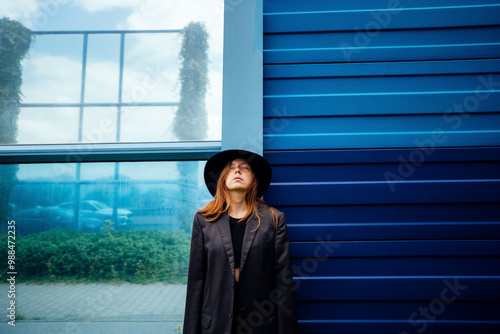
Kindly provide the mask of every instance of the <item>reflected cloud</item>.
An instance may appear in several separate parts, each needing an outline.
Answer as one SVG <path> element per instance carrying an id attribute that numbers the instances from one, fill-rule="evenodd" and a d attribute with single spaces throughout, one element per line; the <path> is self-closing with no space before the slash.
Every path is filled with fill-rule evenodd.
<path id="1" fill-rule="evenodd" d="M 79 6 L 85 10 L 89 12 L 94 12 L 111 10 L 119 8 L 137 8 L 142 5 L 143 1 L 131 0 L 72 0 L 71 2 L 75 5 Z"/>
<path id="2" fill-rule="evenodd" d="M 18 0 L 14 1 L 0 1 L 0 13 L 2 13 L 2 17 L 7 17 L 11 19 L 18 20 L 20 21 L 29 28 L 32 28 L 30 21 L 34 13 L 39 10 L 39 1 L 35 0 Z"/>
<path id="3" fill-rule="evenodd" d="M 73 16 L 78 8 L 86 19 L 95 13 L 108 11 L 113 19 L 116 29 L 134 30 L 151 29 L 181 29 L 191 21 L 203 21 L 209 32 L 209 84 L 206 101 L 209 140 L 220 140 L 221 125 L 222 91 L 223 17 L 219 14 L 224 2 L 191 1 L 187 2 L 152 0 L 139 2 L 135 0 L 54 0 L 50 9 L 46 1 L 22 0 L 15 2 L 1 2 L 0 10 L 34 30 L 40 30 L 32 21 L 38 12 L 50 12 L 54 24 L 60 24 L 54 30 L 66 30 L 63 18 L 70 10 Z M 181 42 L 180 34 L 135 34 L 126 36 L 122 102 L 178 102 L 180 87 L 178 80 L 180 63 L 178 56 Z M 38 36 L 24 64 L 22 91 L 24 95 L 22 103 L 80 103 L 82 60 L 82 36 L 75 35 L 58 38 L 53 36 L 54 42 L 44 42 L 45 36 Z M 117 43 L 113 42 L 112 47 L 102 42 L 95 44 L 90 34 L 85 89 L 85 102 L 102 102 L 117 103 L 119 66 Z M 44 122 L 42 126 L 36 127 L 34 119 L 27 119 L 35 113 L 26 111 L 20 114 L 18 143 L 30 144 L 43 143 L 57 143 L 69 137 L 61 133 L 74 129 L 73 122 L 78 123 L 78 116 L 73 115 L 53 118 L 50 123 Z M 171 133 L 173 116 L 160 119 L 154 117 L 148 121 L 142 117 L 140 121 L 151 135 L 141 140 L 134 135 L 130 137 L 140 141 L 158 141 L 175 140 Z M 120 9 L 131 9 L 131 11 L 122 11 L 119 19 L 111 13 Z M 99 124 L 94 113 L 92 121 L 85 124 Z M 92 31 L 92 20 L 87 20 Z M 166 110 L 165 114 L 171 115 L 171 110 Z M 152 110 L 151 115 L 160 115 Z M 102 117 L 106 118 L 109 113 L 104 113 Z"/>
<path id="4" fill-rule="evenodd" d="M 23 61 L 23 83 L 22 87 L 23 97 L 23 103 L 78 103 L 80 99 L 80 91 L 81 61 L 62 55 L 49 55 L 30 51 L 29 56 Z"/>

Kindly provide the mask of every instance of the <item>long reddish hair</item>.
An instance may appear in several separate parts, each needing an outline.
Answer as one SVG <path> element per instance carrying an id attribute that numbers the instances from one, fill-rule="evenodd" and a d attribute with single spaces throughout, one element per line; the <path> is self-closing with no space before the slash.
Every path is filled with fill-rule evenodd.
<path id="1" fill-rule="evenodd" d="M 197 212 L 208 218 L 207 220 L 211 222 L 217 220 L 220 216 L 220 215 L 228 210 L 231 203 L 229 191 L 226 185 L 226 180 L 230 172 L 232 160 L 223 169 L 217 183 L 216 193 L 213 200 L 206 204 L 204 208 Z M 253 232 L 259 228 L 260 224 L 260 216 L 259 211 L 261 211 L 267 207 L 271 213 L 273 225 L 277 230 L 278 222 L 278 215 L 276 209 L 265 204 L 264 200 L 257 197 L 257 190 L 258 182 L 252 169 L 253 180 L 246 192 L 245 198 L 248 208 L 245 216 L 240 219 L 239 222 L 245 221 L 249 216 L 253 215 L 258 218 L 258 226 Z"/>

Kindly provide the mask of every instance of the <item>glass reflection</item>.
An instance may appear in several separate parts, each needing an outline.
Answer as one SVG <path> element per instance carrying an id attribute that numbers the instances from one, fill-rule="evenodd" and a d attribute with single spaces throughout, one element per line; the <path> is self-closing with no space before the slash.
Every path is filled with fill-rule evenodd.
<path id="1" fill-rule="evenodd" d="M 96 232 L 104 230 L 107 220 L 116 230 L 189 230 L 193 213 L 212 198 L 206 190 L 201 175 L 203 162 L 146 162 L 111 163 L 60 164 L 19 165 L 16 181 L 4 178 L 1 182 L 4 189 L 10 181 L 11 191 L 8 202 L 12 210 L 9 214 L 18 222 L 18 232 L 22 234 L 36 233 L 57 228 L 67 228 L 84 232 Z M 13 166 L 5 165 L 0 167 L 2 175 L 6 175 L 6 170 Z"/>
<path id="2" fill-rule="evenodd" d="M 202 173 L 205 162 L 197 161 L 180 162 L 146 162 L 16 165 L 0 165 L 0 187 L 5 195 L 0 203 L 1 229 L 6 232 L 7 221 L 16 221 L 16 283 L 20 293 L 18 310 L 27 320 L 55 319 L 58 327 L 68 330 L 68 319 L 91 320 L 112 318 L 122 320 L 144 315 L 135 306 L 139 299 L 149 302 L 157 297 L 164 308 L 148 309 L 146 318 L 166 321 L 170 329 L 182 323 L 184 309 L 192 218 L 195 211 L 212 199 L 205 187 Z M 50 283 L 50 310 L 54 314 L 47 314 L 41 297 L 49 288 L 45 283 Z M 86 305 L 89 291 L 97 295 L 111 294 Z M 139 297 L 132 294 L 130 289 L 141 292 Z M 28 286 L 26 282 L 38 282 Z M 68 299 L 68 291 L 73 294 Z M 33 286 L 33 292 L 27 292 Z"/>
<path id="3" fill-rule="evenodd" d="M 83 35 L 36 35 L 27 56 L 23 62 L 23 83 L 22 87 L 23 99 L 23 103 L 80 103 L 82 64 L 83 40 Z"/>
<path id="4" fill-rule="evenodd" d="M 120 35 L 116 34 L 90 34 L 88 38 L 87 60 L 85 80 L 85 101 L 90 102 L 117 103 L 119 94 L 119 64 L 120 42 Z"/>
<path id="5" fill-rule="evenodd" d="M 38 108 L 21 108 L 18 120 L 18 125 L 17 144 L 41 144 L 64 143 L 77 143 L 79 130 L 79 112 L 78 108 L 69 108 L 65 107 L 57 108 L 50 107 Z"/>

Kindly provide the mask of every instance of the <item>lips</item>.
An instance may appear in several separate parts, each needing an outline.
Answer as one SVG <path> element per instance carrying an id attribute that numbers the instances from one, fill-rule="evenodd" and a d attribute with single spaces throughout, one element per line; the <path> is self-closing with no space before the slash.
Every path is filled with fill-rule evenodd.
<path id="1" fill-rule="evenodd" d="M 232 179 L 234 180 L 241 180 L 243 179 L 239 177 L 235 177 L 235 178 Z"/>

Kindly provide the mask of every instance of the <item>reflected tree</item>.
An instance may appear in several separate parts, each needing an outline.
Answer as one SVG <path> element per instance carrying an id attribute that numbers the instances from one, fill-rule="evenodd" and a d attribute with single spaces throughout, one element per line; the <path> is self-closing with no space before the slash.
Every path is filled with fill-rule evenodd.
<path id="1" fill-rule="evenodd" d="M 207 133 L 207 115 L 205 103 L 205 96 L 207 91 L 208 77 L 208 33 L 203 23 L 191 22 L 182 30 L 182 44 L 179 56 L 182 62 L 179 79 L 181 84 L 180 103 L 175 116 L 173 132 L 180 141 L 205 140 Z M 180 196 L 177 209 L 180 228 L 190 232 L 192 219 L 197 208 L 198 196 L 198 161 L 185 161 L 177 163 L 180 179 Z"/>
<path id="2" fill-rule="evenodd" d="M 66 174 L 58 175 L 57 179 L 50 178 L 44 179 L 40 178 L 27 180 L 18 181 L 11 193 L 10 202 L 14 204 L 19 211 L 24 210 L 38 206 L 51 206 L 66 202 L 72 201 L 74 196 L 74 179 L 70 176 Z"/>
<path id="3" fill-rule="evenodd" d="M 21 96 L 22 70 L 21 60 L 26 56 L 32 41 L 32 32 L 17 21 L 11 20 L 3 17 L 0 21 L 0 144 L 14 144 L 17 140 L 17 133 L 18 127 L 17 122 L 20 109 Z M 16 174 L 18 169 L 18 165 L 0 165 L 0 224 L 4 224 L 9 217 L 12 209 L 9 205 L 9 201 L 12 190 L 16 183 L 17 179 Z"/>
<path id="4" fill-rule="evenodd" d="M 190 22 L 182 31 L 182 44 L 179 57 L 182 62 L 179 78 L 181 85 L 180 100 L 178 109 L 175 116 L 173 132 L 179 140 L 202 140 L 206 138 L 207 132 L 207 116 L 205 104 L 205 96 L 207 91 L 208 77 L 208 34 L 203 23 L 195 22 Z"/>

